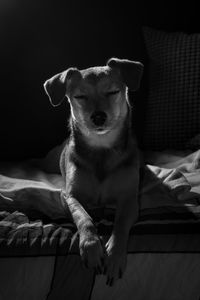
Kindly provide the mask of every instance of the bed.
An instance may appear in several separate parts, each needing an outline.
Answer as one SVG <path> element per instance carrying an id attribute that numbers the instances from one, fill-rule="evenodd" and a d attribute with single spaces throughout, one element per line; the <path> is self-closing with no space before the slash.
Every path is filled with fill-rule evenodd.
<path id="1" fill-rule="evenodd" d="M 112 288 L 106 286 L 105 276 L 96 274 L 83 266 L 78 251 L 78 235 L 74 224 L 66 220 L 60 195 L 63 185 L 62 176 L 53 172 L 45 172 L 34 164 L 35 160 L 30 160 L 13 163 L 5 162 L 0 165 L 0 300 L 25 299 L 36 300 L 67 299 L 87 300 L 110 299 L 120 300 L 133 299 L 164 299 L 186 300 L 200 298 L 200 179 L 200 126 L 198 116 L 199 70 L 196 66 L 199 58 L 199 43 L 197 35 L 188 35 L 184 33 L 168 33 L 144 27 L 143 32 L 149 59 L 149 88 L 144 131 L 142 142 L 145 165 L 140 169 L 141 177 L 139 199 L 140 207 L 139 220 L 131 230 L 128 248 L 128 261 L 126 273 Z M 97 207 L 91 209 L 90 213 L 94 217 L 99 233 L 105 241 L 112 229 L 114 211 L 112 207 Z M 185 44 L 185 52 L 179 52 Z M 176 46 L 170 47 L 174 40 Z"/>

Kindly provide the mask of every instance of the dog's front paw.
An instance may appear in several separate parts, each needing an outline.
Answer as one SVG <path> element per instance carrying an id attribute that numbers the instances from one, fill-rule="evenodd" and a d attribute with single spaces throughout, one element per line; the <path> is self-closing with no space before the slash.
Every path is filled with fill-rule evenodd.
<path id="1" fill-rule="evenodd" d="M 122 278 L 124 272 L 126 268 L 127 256 L 127 245 L 125 241 L 118 241 L 118 243 L 113 235 L 112 235 L 108 241 L 105 246 L 107 255 L 104 271 L 104 275 L 105 273 L 107 275 L 107 279 L 106 284 L 110 286 L 114 284 L 116 280 Z"/>
<path id="2" fill-rule="evenodd" d="M 102 245 L 98 235 L 94 234 L 88 234 L 80 236 L 80 240 L 79 244 L 80 252 L 81 257 L 86 267 L 90 268 L 94 268 L 97 274 L 98 274 L 102 273 L 103 269 L 104 259 L 104 253 Z"/>

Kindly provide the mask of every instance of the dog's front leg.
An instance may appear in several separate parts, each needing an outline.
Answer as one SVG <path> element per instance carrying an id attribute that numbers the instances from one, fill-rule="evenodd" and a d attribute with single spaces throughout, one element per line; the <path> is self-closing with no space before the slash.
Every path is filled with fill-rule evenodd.
<path id="1" fill-rule="evenodd" d="M 94 268 L 97 273 L 100 273 L 102 270 L 102 265 L 104 258 L 104 253 L 101 242 L 99 238 L 94 224 L 92 219 L 83 207 L 78 200 L 70 195 L 69 197 L 64 196 L 66 205 L 69 210 L 73 220 L 78 230 L 79 236 L 79 244 L 80 254 L 85 266 L 90 268 Z"/>
<path id="2" fill-rule="evenodd" d="M 138 190 L 139 176 L 136 171 L 134 185 L 130 194 L 125 191 L 123 196 L 118 199 L 117 204 L 115 219 L 115 223 L 114 224 L 112 233 L 108 241 L 105 246 L 106 247 L 107 259 L 106 265 L 107 283 L 108 285 L 112 286 L 116 280 L 116 279 L 121 278 L 125 270 L 126 266 L 127 252 L 127 248 L 130 230 L 134 223 L 137 221 L 138 217 L 139 208 L 138 207 Z"/>

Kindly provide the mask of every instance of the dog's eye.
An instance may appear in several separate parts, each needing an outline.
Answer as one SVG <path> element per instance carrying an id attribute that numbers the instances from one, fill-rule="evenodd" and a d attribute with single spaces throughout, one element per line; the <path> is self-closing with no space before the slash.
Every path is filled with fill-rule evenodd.
<path id="1" fill-rule="evenodd" d="M 117 95 L 120 91 L 119 90 L 115 90 L 113 91 L 108 92 L 107 91 L 106 96 L 110 97 L 111 96 Z"/>
<path id="2" fill-rule="evenodd" d="M 87 100 L 87 96 L 83 95 L 77 95 L 73 97 L 76 99 L 81 100 Z"/>

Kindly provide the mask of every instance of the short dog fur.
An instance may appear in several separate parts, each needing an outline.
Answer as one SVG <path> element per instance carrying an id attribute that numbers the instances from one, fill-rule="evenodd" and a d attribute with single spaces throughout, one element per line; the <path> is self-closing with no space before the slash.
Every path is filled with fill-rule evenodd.
<path id="1" fill-rule="evenodd" d="M 131 108 L 128 97 L 128 89 L 134 91 L 139 88 L 143 67 L 142 63 L 123 59 L 111 58 L 105 66 L 95 67 L 82 70 L 75 68 L 70 68 L 65 71 L 54 76 L 45 82 L 44 87 L 53 106 L 59 105 L 66 96 L 69 102 L 71 110 L 70 125 L 71 134 L 65 145 L 60 158 L 60 169 L 66 183 L 66 187 L 63 193 L 65 205 L 70 213 L 79 233 L 79 245 L 81 257 L 87 267 L 93 268 L 99 273 L 107 274 L 107 284 L 111 286 L 117 279 L 122 277 L 126 267 L 126 257 L 129 234 L 130 229 L 137 220 L 138 216 L 138 199 L 139 171 L 140 163 L 138 147 L 131 128 Z M 105 245 L 100 239 L 92 219 L 88 212 L 91 208 L 115 204 L 116 210 L 112 233 Z"/>

